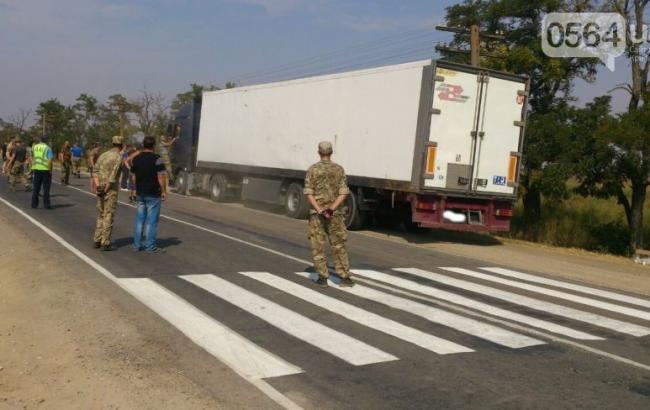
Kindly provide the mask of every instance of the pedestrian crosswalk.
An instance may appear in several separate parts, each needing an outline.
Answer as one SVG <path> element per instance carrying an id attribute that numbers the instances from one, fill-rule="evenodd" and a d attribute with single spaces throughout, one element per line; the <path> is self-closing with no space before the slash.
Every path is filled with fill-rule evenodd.
<path id="1" fill-rule="evenodd" d="M 188 286 L 201 290 L 202 294 L 232 306 L 279 331 L 279 336 L 295 343 L 302 343 L 313 351 L 319 351 L 350 366 L 373 366 L 400 360 L 405 347 L 434 355 L 479 354 L 490 345 L 508 350 L 534 349 L 557 340 L 552 337 L 544 338 L 540 330 L 574 340 L 596 343 L 621 334 L 636 338 L 650 335 L 650 312 L 643 309 L 650 306 L 650 301 L 643 298 L 497 267 L 472 268 L 458 267 L 440 267 L 431 269 L 405 268 L 378 270 L 359 269 L 352 272 L 358 280 L 355 287 L 340 287 L 335 277 L 331 278 L 328 290 L 313 287 L 309 272 L 234 272 L 229 276 L 210 274 L 177 275 Z M 243 330 L 223 322 L 227 319 L 212 311 L 210 315 L 194 305 L 193 300 L 182 297 L 150 278 L 117 279 L 123 287 L 198 345 L 249 379 L 262 379 L 302 373 L 308 364 L 295 355 L 287 359 L 285 351 L 273 352 L 253 338 L 243 336 Z M 367 336 L 373 332 L 384 335 L 383 341 Z M 321 322 L 323 317 L 336 317 L 336 321 Z M 310 306 L 310 314 L 299 311 L 306 306 Z M 314 316 L 313 308 L 324 313 Z M 350 332 L 351 327 L 366 330 Z M 386 317 L 387 309 L 395 313 Z M 350 324 L 340 327 L 341 320 Z M 403 323 L 395 318 L 404 317 Z M 428 322 L 434 326 L 422 326 Z"/>

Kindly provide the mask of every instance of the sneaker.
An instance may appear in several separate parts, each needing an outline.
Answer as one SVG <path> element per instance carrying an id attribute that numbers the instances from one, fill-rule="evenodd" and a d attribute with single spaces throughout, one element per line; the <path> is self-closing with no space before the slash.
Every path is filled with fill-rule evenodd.
<path id="1" fill-rule="evenodd" d="M 351 287 L 355 286 L 355 282 L 349 277 L 347 277 L 341 279 L 340 284 L 341 287 Z"/>
<path id="2" fill-rule="evenodd" d="M 320 287 L 328 287 L 328 283 L 327 278 L 326 278 L 319 276 L 319 277 L 315 282 L 314 280 L 314 284 Z"/>
<path id="3" fill-rule="evenodd" d="M 97 249 L 101 248 L 101 242 L 94 242 L 93 246 L 96 250 Z"/>

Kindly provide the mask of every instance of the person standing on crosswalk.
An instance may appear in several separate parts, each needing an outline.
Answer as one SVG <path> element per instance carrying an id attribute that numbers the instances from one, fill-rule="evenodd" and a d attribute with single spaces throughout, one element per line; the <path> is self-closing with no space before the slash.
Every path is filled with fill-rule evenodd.
<path id="1" fill-rule="evenodd" d="M 97 212 L 96 227 L 94 235 L 94 248 L 100 248 L 104 251 L 110 251 L 114 249 L 111 244 L 111 237 L 113 225 L 114 214 L 117 206 L 119 186 L 119 178 L 122 166 L 122 158 L 121 153 L 123 145 L 123 138 L 115 135 L 112 139 L 112 149 L 100 155 L 97 161 L 94 177 L 95 192 L 97 197 Z"/>
<path id="2" fill-rule="evenodd" d="M 353 286 L 354 282 L 350 279 L 350 271 L 348 255 L 346 247 L 347 231 L 344 220 L 345 210 L 344 201 L 349 193 L 344 170 L 341 166 L 331 161 L 333 151 L 332 144 L 326 140 L 318 144 L 320 161 L 309 168 L 306 175 L 304 193 L 312 207 L 309 218 L 309 236 L 312 249 L 314 268 L 319 276 L 315 283 L 320 286 L 326 286 L 329 275 L 325 253 L 325 242 L 329 241 L 332 252 L 337 273 L 341 280 L 341 286 Z"/>

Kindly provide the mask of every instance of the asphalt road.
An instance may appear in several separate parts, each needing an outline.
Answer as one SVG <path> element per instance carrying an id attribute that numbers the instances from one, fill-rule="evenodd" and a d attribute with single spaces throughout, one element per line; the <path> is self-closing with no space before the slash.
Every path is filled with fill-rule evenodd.
<path id="1" fill-rule="evenodd" d="M 87 179 L 73 179 L 72 187 L 52 186 L 53 211 L 29 208 L 29 192 L 10 193 L 4 177 L 0 183 L 0 211 L 25 220 L 25 229 L 34 230 L 36 239 L 48 237 L 33 224 L 40 224 L 62 245 L 61 252 L 77 252 L 80 271 L 110 279 L 107 289 L 116 299 L 136 297 L 142 310 L 152 309 L 163 323 L 174 328 L 172 344 L 192 342 L 199 346 L 187 360 L 202 364 L 187 370 L 195 382 L 208 386 L 219 381 L 203 370 L 211 363 L 222 362 L 269 397 L 269 406 L 334 409 L 393 408 L 494 408 L 607 408 L 650 409 L 650 299 L 566 281 L 549 282 L 548 277 L 529 271 L 507 271 L 507 261 L 498 266 L 358 234 L 350 234 L 349 252 L 358 285 L 348 292 L 333 284 L 324 291 L 311 285 L 306 222 L 234 204 L 215 204 L 200 198 L 173 196 L 164 204 L 158 243 L 167 253 L 154 255 L 133 251 L 131 234 L 135 210 L 124 203 L 118 207 L 113 235 L 115 252 L 102 252 L 92 249 L 96 202 L 86 191 Z"/>

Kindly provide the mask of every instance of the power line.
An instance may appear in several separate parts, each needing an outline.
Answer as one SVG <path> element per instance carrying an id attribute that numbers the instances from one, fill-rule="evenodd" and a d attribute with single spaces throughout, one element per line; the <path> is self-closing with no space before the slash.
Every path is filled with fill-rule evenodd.
<path id="1" fill-rule="evenodd" d="M 281 65 L 269 68 L 269 72 L 273 72 L 277 70 L 281 71 L 288 68 L 310 64 L 331 58 L 337 55 L 351 52 L 359 49 L 363 49 L 367 50 L 392 44 L 427 35 L 432 33 L 431 29 L 427 28 L 419 28 L 421 29 L 410 30 L 396 34 L 386 36 L 376 39 L 337 49 L 314 56 L 297 60 L 291 63 Z M 250 73 L 250 72 L 238 77 L 243 80 L 259 75 L 259 72 Z"/>
<path id="2" fill-rule="evenodd" d="M 362 64 L 368 61 L 375 61 L 379 58 L 385 57 L 387 53 L 401 52 L 403 53 L 417 51 L 432 51 L 435 38 L 424 42 L 419 42 L 408 49 L 404 49 L 404 45 L 397 47 L 393 46 L 388 49 L 377 50 L 372 52 L 365 52 L 351 58 L 341 59 L 330 61 L 326 64 L 320 64 L 304 67 L 296 67 L 292 69 L 282 71 L 265 73 L 248 79 L 250 81 L 260 81 L 268 78 L 304 75 L 306 73 L 320 72 L 329 70 L 333 67 L 345 66 L 351 64 Z"/>
<path id="3" fill-rule="evenodd" d="M 421 33 L 418 37 L 404 38 L 397 41 L 376 45 L 359 51 L 354 54 L 349 53 L 336 56 L 324 57 L 300 64 L 286 65 L 284 69 L 272 70 L 258 73 L 254 75 L 242 76 L 237 79 L 243 82 L 257 79 L 277 74 L 285 74 L 289 72 L 293 72 L 305 69 L 316 68 L 322 66 L 323 64 L 340 63 L 347 61 L 351 58 L 374 56 L 378 53 L 383 53 L 391 51 L 396 48 L 407 46 L 409 42 L 417 40 L 420 45 L 423 41 L 418 39 L 424 37 Z M 426 44 L 430 44 L 435 40 L 423 38 Z M 422 33 L 428 36 L 430 36 L 434 33 Z"/>
<path id="4" fill-rule="evenodd" d="M 349 61 L 348 63 L 336 66 L 331 66 L 319 71 L 314 71 L 286 77 L 281 77 L 273 79 L 273 81 L 277 81 L 288 80 L 296 78 L 302 78 L 335 73 L 355 68 L 360 69 L 372 64 L 381 64 L 398 59 L 421 57 L 421 58 L 432 57 L 433 49 L 431 45 L 428 46 L 404 51 L 402 52 L 386 56 L 386 55 L 371 59 L 367 59 L 351 63 Z"/>

